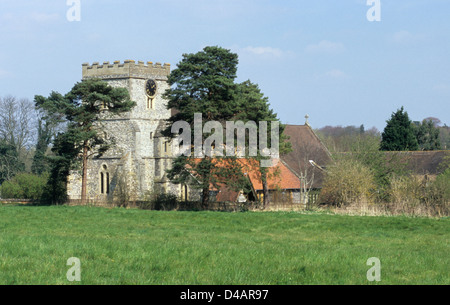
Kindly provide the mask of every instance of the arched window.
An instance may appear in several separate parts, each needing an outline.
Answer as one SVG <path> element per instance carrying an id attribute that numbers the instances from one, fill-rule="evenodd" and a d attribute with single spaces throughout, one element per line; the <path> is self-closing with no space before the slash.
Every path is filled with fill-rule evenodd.
<path id="1" fill-rule="evenodd" d="M 188 189 L 187 185 L 183 184 L 181 186 L 181 200 L 187 202 L 188 200 Z"/>
<path id="2" fill-rule="evenodd" d="M 100 193 L 103 194 L 109 194 L 110 188 L 110 176 L 108 170 L 107 165 L 102 165 L 102 167 L 100 173 Z"/>
<path id="3" fill-rule="evenodd" d="M 153 98 L 149 97 L 147 97 L 147 109 L 154 109 L 154 105 Z"/>

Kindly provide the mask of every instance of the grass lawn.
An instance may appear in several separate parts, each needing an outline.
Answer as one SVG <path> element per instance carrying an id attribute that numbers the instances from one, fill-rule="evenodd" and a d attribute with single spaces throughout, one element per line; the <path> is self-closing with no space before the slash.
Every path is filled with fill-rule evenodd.
<path id="1" fill-rule="evenodd" d="M 79 257 L 81 264 L 81 284 L 214 284 L 241 285 L 323 284 L 450 284 L 449 246 L 450 232 L 450 219 L 409 218 L 405 217 L 362 217 L 333 215 L 314 213 L 253 212 L 237 213 L 213 212 L 164 212 L 114 208 L 70 207 L 66 206 L 42 207 L 0 205 L 0 284 L 79 284 L 67 281 L 66 274 L 71 266 L 67 266 L 67 260 L 71 257 Z M 366 275 L 370 267 L 366 263 L 370 257 L 379 257 L 381 264 L 381 282 L 368 282 Z"/>

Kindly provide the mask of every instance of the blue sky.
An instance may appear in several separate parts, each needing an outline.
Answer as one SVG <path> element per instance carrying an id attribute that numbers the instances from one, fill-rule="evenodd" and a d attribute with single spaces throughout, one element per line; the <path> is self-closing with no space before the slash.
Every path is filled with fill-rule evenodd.
<path id="1" fill-rule="evenodd" d="M 66 94 L 81 77 L 81 63 L 88 63 L 131 59 L 135 60 L 170 63 L 174 69 L 184 53 L 194 53 L 209 45 L 215 45 L 230 49 L 239 55 L 238 81 L 250 80 L 258 84 L 283 123 L 303 124 L 305 113 L 310 116 L 309 122 L 313 127 L 359 125 L 364 124 L 366 128 L 375 127 L 381 131 L 392 113 L 403 105 L 413 121 L 433 116 L 450 126 L 450 0 L 381 0 L 381 21 L 369 22 L 365 14 L 372 7 L 363 0 L 317 0 L 313 1 L 253 0 L 133 0 L 80 0 L 80 21 L 69 22 L 66 15 L 71 6 L 64 0 L 0 0 L 0 96 L 11 95 L 31 99 L 37 94 L 46 96 L 53 90 Z"/>

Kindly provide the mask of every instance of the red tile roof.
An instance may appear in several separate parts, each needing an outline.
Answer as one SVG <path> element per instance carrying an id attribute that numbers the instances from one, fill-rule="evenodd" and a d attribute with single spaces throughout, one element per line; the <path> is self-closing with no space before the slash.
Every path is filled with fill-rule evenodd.
<path id="1" fill-rule="evenodd" d="M 238 199 L 240 192 L 231 190 L 224 184 L 220 184 L 219 187 L 219 191 L 217 195 L 216 196 L 216 201 L 219 202 L 236 202 Z"/>
<path id="2" fill-rule="evenodd" d="M 274 166 L 268 168 L 268 184 L 269 190 L 286 189 L 300 189 L 300 180 L 281 160 L 277 159 L 274 162 Z M 241 166 L 243 173 L 248 176 L 254 190 L 256 191 L 263 190 L 261 178 L 261 173 L 259 167 L 259 161 L 253 159 L 249 159 L 243 158 L 238 160 Z M 223 166 L 222 159 L 212 159 L 216 162 L 215 166 Z M 195 159 L 195 162 L 200 162 L 201 159 Z M 212 190 L 218 190 L 212 186 L 211 187 Z M 230 196 L 234 196 L 236 194 L 230 194 Z M 222 162 L 217 164 L 217 161 Z M 221 186 L 221 190 L 223 189 Z"/>
<path id="3" fill-rule="evenodd" d="M 300 181 L 298 177 L 291 171 L 279 160 L 275 160 L 274 166 L 268 168 L 268 186 L 269 190 L 284 189 L 300 189 Z M 244 174 L 247 174 L 253 187 L 255 191 L 263 190 L 262 182 L 261 177 L 261 173 L 259 169 L 259 163 L 254 160 L 244 159 L 240 159 L 244 166 L 243 167 Z"/>

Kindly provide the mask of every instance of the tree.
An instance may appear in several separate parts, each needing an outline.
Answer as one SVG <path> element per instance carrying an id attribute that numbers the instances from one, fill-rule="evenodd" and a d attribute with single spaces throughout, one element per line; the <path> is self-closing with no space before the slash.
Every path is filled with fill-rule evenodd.
<path id="1" fill-rule="evenodd" d="M 444 149 L 445 150 L 450 148 L 450 127 L 445 124 L 443 125 L 445 126 L 439 127 L 440 132 L 439 137 L 442 149 Z"/>
<path id="2" fill-rule="evenodd" d="M 10 96 L 0 97 L 0 149 L 2 153 L 0 156 L 0 183 L 13 177 L 17 173 L 25 170 L 25 162 L 34 140 L 34 123 L 35 113 L 33 105 L 28 99 L 20 99 Z"/>
<path id="3" fill-rule="evenodd" d="M 45 124 L 42 120 L 38 120 L 38 138 L 31 168 L 32 173 L 39 175 L 43 173 L 48 171 L 48 167 L 49 165 L 46 158 L 46 154 L 51 137 L 50 131 L 47 124 Z"/>
<path id="4" fill-rule="evenodd" d="M 418 143 L 415 135 L 415 131 L 411 121 L 406 111 L 405 112 L 403 107 L 391 115 L 391 119 L 387 120 L 387 125 L 384 130 L 382 134 L 382 139 L 380 145 L 380 149 L 384 151 L 400 151 L 413 150 L 413 151 L 418 149 Z"/>
<path id="5" fill-rule="evenodd" d="M 425 119 L 420 123 L 415 124 L 415 133 L 420 150 L 437 150 L 441 149 L 440 138 L 439 139 L 440 129 L 436 125 L 436 121 L 429 119 Z"/>
<path id="6" fill-rule="evenodd" d="M 359 142 L 361 138 L 373 137 L 378 138 L 381 142 L 381 135 L 379 131 L 374 127 L 366 130 L 363 124 L 359 128 L 355 126 L 326 126 L 319 129 L 315 130 L 315 132 L 330 152 L 347 152 L 352 151 L 352 147 Z"/>
<path id="7" fill-rule="evenodd" d="M 47 204 L 51 204 L 64 203 L 67 199 L 67 193 L 66 184 L 67 178 L 70 174 L 70 170 L 78 166 L 79 152 L 75 150 L 75 144 L 72 137 L 70 129 L 65 132 L 58 134 L 54 141 L 52 149 L 55 155 L 49 156 L 50 168 L 50 174 L 42 195 L 41 202 Z"/>
<path id="8" fill-rule="evenodd" d="M 163 134 L 172 137 L 172 125 L 176 122 L 185 120 L 191 127 L 191 139 L 194 140 L 194 133 L 195 113 L 202 113 L 208 121 L 216 121 L 224 123 L 235 115 L 237 104 L 235 97 L 236 87 L 234 81 L 236 77 L 238 59 L 237 55 L 225 49 L 218 47 L 205 47 L 202 51 L 192 54 L 183 54 L 183 59 L 171 73 L 168 79 L 170 87 L 163 96 L 168 100 L 168 108 L 178 109 L 177 113 L 171 116 L 168 121 L 169 125 Z M 199 163 L 195 160 L 197 156 L 191 154 L 190 156 L 183 155 L 176 158 L 172 167 L 168 172 L 169 179 L 175 183 L 188 178 L 187 174 L 196 178 L 198 187 L 202 189 L 202 207 L 208 207 L 210 185 L 217 186 L 221 179 L 220 173 L 211 170 L 215 168 L 211 156 L 205 156 Z M 202 145 L 205 140 L 202 133 Z"/>
<path id="9" fill-rule="evenodd" d="M 321 155 L 322 151 L 321 147 L 320 147 L 314 143 L 304 142 L 306 143 L 300 143 L 300 145 L 295 145 L 292 149 L 293 154 L 289 154 L 292 161 L 296 166 L 296 172 L 300 180 L 301 197 L 301 201 L 306 207 L 309 202 L 309 195 L 313 187 L 316 180 L 316 174 L 319 174 L 319 171 L 324 171 L 324 169 L 316 166 L 309 161 L 314 161 L 313 159 L 317 156 Z"/>
<path id="10" fill-rule="evenodd" d="M 261 91 L 256 83 L 254 84 L 249 80 L 242 82 L 237 87 L 238 112 L 233 118 L 233 120 L 239 120 L 245 122 L 252 121 L 257 123 L 258 134 L 264 132 L 260 127 L 258 123 L 262 121 L 268 122 L 268 127 L 266 131 L 266 137 L 267 141 L 273 144 L 277 141 L 278 153 L 281 154 L 286 154 L 291 150 L 291 146 L 290 142 L 286 142 L 287 138 L 283 133 L 285 126 L 281 124 L 277 116 L 270 107 L 268 100 Z M 260 150 L 257 151 L 257 156 L 253 157 L 257 162 L 263 189 L 263 206 L 266 206 L 270 204 L 270 200 L 268 184 L 268 176 L 269 172 L 267 167 L 262 166 L 262 161 L 271 159 L 271 157 L 262 155 Z M 272 138 L 271 127 L 274 122 L 279 123 L 279 137 L 275 139 Z M 250 147 L 250 136 L 246 136 L 247 140 L 246 147 Z M 262 137 L 258 137 L 258 147 L 262 147 L 259 141 Z"/>
<path id="11" fill-rule="evenodd" d="M 35 113 L 33 103 L 26 99 L 18 99 L 12 96 L 7 96 L 0 99 L 0 137 L 8 143 L 16 148 L 18 155 L 22 152 L 24 148 L 30 147 L 32 144 L 35 136 L 34 131 Z"/>
<path id="12" fill-rule="evenodd" d="M 36 106 L 45 110 L 50 114 L 64 116 L 67 121 L 67 128 L 65 132 L 59 133 L 55 140 L 54 146 L 52 150 L 56 153 L 51 174 L 49 179 L 50 183 L 55 183 L 57 188 L 61 188 L 60 181 L 61 177 L 67 177 L 70 169 L 76 161 L 81 160 L 82 165 L 82 183 L 81 200 L 83 205 L 86 202 L 88 158 L 94 155 L 100 156 L 106 152 L 113 143 L 105 139 L 103 135 L 103 130 L 102 121 L 106 118 L 126 112 L 136 105 L 135 101 L 131 101 L 127 89 L 123 88 L 114 88 L 110 86 L 105 82 L 99 79 L 89 79 L 75 84 L 71 91 L 64 96 L 53 92 L 48 99 L 41 96 L 35 96 Z"/>
<path id="13" fill-rule="evenodd" d="M 360 126 L 359 131 L 360 135 L 363 135 L 365 132 L 365 128 L 363 124 L 361 125 Z"/>
<path id="14" fill-rule="evenodd" d="M 220 133 L 227 134 L 226 123 L 238 121 L 246 122 L 252 120 L 257 122 L 262 120 L 271 121 L 277 120 L 275 115 L 268 107 L 267 99 L 262 94 L 257 86 L 248 81 L 241 84 L 235 84 L 238 60 L 238 56 L 228 50 L 218 47 L 206 47 L 201 51 L 194 54 L 184 54 L 182 60 L 171 74 L 168 80 L 171 87 L 164 96 L 168 101 L 168 108 L 177 108 L 177 113 L 170 117 L 168 127 L 164 132 L 165 136 L 172 136 L 172 126 L 179 121 L 186 121 L 191 128 L 191 143 L 195 141 L 194 133 L 195 129 L 195 114 L 201 113 L 208 122 L 214 121 L 220 124 L 213 135 Z M 211 186 L 217 187 L 223 182 L 234 189 L 243 188 L 242 171 L 240 171 L 240 163 L 233 157 L 223 155 L 223 143 L 207 142 L 213 129 L 209 133 L 202 135 L 201 144 L 215 146 L 214 151 L 220 151 L 221 153 L 212 158 L 206 154 L 199 161 L 198 154 L 183 155 L 175 159 L 172 167 L 168 172 L 169 179 L 175 183 L 185 182 L 190 177 L 195 179 L 202 192 L 202 207 L 207 207 L 209 199 L 209 191 Z M 267 185 L 264 181 L 265 169 L 261 169 L 262 173 L 263 184 Z M 201 133 L 205 128 L 206 122 L 202 122 Z M 229 130 L 235 135 L 236 130 Z"/>
<path id="15" fill-rule="evenodd" d="M 236 77 L 238 58 L 236 54 L 232 53 L 228 50 L 218 47 L 205 47 L 204 50 L 194 54 L 183 54 L 183 59 L 171 73 L 168 79 L 168 84 L 173 87 L 167 91 L 164 96 L 168 101 L 168 108 L 174 108 L 180 111 L 168 119 L 171 124 L 177 121 L 183 120 L 189 123 L 194 122 L 194 113 L 203 113 L 207 120 L 212 120 L 224 122 L 235 114 L 236 104 L 234 96 L 236 89 L 236 85 L 234 81 Z M 170 128 L 165 133 L 171 135 Z"/>
<path id="16" fill-rule="evenodd" d="M 370 202 L 373 198 L 373 191 L 375 188 L 375 183 L 372 170 L 360 162 L 350 158 L 344 157 L 336 160 L 332 165 L 327 168 L 327 173 L 320 196 L 321 203 L 334 204 L 340 207 L 354 203 L 365 202 Z"/>
<path id="17" fill-rule="evenodd" d="M 425 121 L 431 121 L 434 127 L 440 127 L 441 123 L 442 123 L 440 119 L 435 117 L 428 117 L 423 120 Z"/>
<path id="18" fill-rule="evenodd" d="M 32 164 L 31 169 L 33 173 L 39 175 L 45 172 L 50 172 L 50 164 L 46 155 L 50 144 L 56 135 L 58 131 L 63 131 L 62 126 L 64 126 L 65 120 L 64 116 L 56 109 L 46 110 L 41 105 L 45 103 L 47 107 L 52 107 L 58 105 L 58 100 L 63 100 L 63 96 L 53 91 L 48 98 L 49 101 L 57 101 L 53 103 L 46 101 L 42 96 L 36 96 L 35 101 L 36 110 L 38 111 L 38 125 L 37 142 Z"/>
<path id="19" fill-rule="evenodd" d="M 407 164 L 408 160 L 401 153 L 396 151 L 388 152 L 380 151 L 379 148 L 380 142 L 378 137 L 366 135 L 358 138 L 353 144 L 350 151 L 343 156 L 348 159 L 358 162 L 370 169 L 373 175 L 374 181 L 376 183 L 377 193 L 377 199 L 384 200 L 388 199 L 391 180 L 393 176 L 401 176 L 408 173 Z"/>
<path id="20" fill-rule="evenodd" d="M 23 162 L 20 161 L 19 155 L 15 146 L 3 139 L 0 139 L 0 185 L 5 181 L 13 178 L 16 174 L 21 172 L 25 170 L 25 166 Z"/>
<path id="21" fill-rule="evenodd" d="M 10 199 L 24 199 L 39 200 L 41 197 L 45 186 L 47 181 L 46 175 L 39 176 L 37 175 L 26 173 L 17 174 L 14 178 L 4 182 L 1 186 L 1 191 L 2 197 Z"/>

